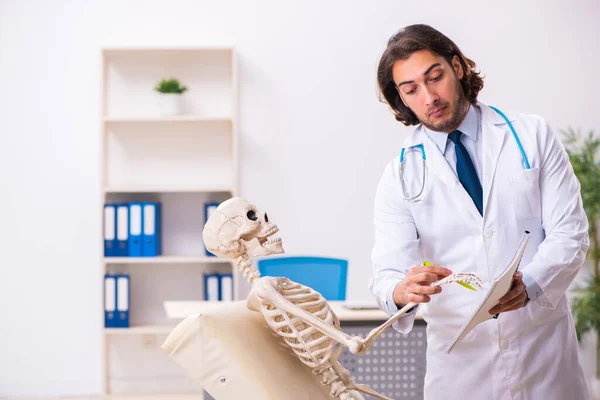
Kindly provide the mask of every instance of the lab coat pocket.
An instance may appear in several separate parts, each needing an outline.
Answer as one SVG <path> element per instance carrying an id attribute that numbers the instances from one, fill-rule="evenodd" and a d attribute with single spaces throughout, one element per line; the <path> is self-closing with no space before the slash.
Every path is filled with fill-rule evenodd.
<path id="1" fill-rule="evenodd" d="M 541 217 L 541 205 L 539 181 L 540 168 L 531 168 L 529 169 L 523 169 L 510 176 L 510 186 L 508 189 L 512 194 L 515 215 L 519 218 L 537 218 Z"/>
<path id="2" fill-rule="evenodd" d="M 546 308 L 534 301 L 531 301 L 526 307 L 530 317 L 532 321 L 535 326 L 539 326 L 554 322 L 562 318 L 566 315 L 568 311 L 568 307 L 565 301 L 560 302 L 555 309 Z"/>
<path id="3" fill-rule="evenodd" d="M 430 329 L 440 338 L 447 341 L 453 340 L 456 334 L 464 323 L 474 312 L 479 299 L 469 293 L 468 294 L 466 289 L 456 284 L 444 285 L 442 293 L 432 296 L 424 314 L 430 325 Z M 473 330 L 464 338 L 464 342 L 470 340 L 476 332 Z"/>

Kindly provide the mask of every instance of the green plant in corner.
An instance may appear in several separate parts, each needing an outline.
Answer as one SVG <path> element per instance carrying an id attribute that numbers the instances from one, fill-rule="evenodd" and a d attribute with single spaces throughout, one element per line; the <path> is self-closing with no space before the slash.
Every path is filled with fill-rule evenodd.
<path id="1" fill-rule="evenodd" d="M 174 78 L 168 79 L 163 79 L 156 85 L 155 90 L 161 93 L 170 93 L 181 94 L 188 90 L 188 88 L 184 86 L 181 86 L 180 81 Z"/>
<path id="2" fill-rule="evenodd" d="M 575 295 L 572 304 L 572 308 L 578 340 L 588 331 L 595 331 L 598 338 L 596 353 L 597 365 L 596 377 L 600 380 L 600 278 L 599 274 L 600 258 L 598 223 L 600 219 L 600 162 L 599 158 L 600 138 L 595 135 L 593 131 L 584 137 L 578 132 L 570 129 L 563 133 L 565 146 L 575 173 L 581 184 L 581 193 L 584 207 L 589 223 L 590 247 L 588 251 L 588 257 L 592 263 L 593 269 L 593 274 L 588 280 L 585 286 L 575 289 Z"/>

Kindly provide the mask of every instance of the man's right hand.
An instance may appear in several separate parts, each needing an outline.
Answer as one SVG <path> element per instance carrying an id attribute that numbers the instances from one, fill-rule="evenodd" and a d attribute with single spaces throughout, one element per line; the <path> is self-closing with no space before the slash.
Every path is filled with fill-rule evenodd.
<path id="1" fill-rule="evenodd" d="M 435 266 L 418 266 L 410 269 L 405 279 L 396 286 L 393 293 L 394 302 L 397 307 L 401 308 L 407 304 L 412 302 L 419 303 L 426 303 L 430 301 L 430 295 L 437 294 L 442 291 L 441 286 L 432 287 L 431 283 L 444 278 L 453 272 L 443 267 Z"/>

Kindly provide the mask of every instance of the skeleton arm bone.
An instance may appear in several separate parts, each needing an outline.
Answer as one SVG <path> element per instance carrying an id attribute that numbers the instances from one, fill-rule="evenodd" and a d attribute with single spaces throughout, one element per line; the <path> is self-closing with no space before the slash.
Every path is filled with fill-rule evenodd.
<path id="1" fill-rule="evenodd" d="M 302 320 L 309 325 L 313 327 L 332 339 L 346 346 L 353 353 L 358 352 L 362 347 L 362 343 L 363 339 L 359 337 L 352 337 L 330 325 L 308 312 L 288 301 L 271 285 L 265 285 L 260 287 L 259 296 L 267 300 L 280 309 Z"/>
<path id="2" fill-rule="evenodd" d="M 361 339 L 362 343 L 362 347 L 354 354 L 363 354 L 367 352 L 370 348 L 374 341 L 386 330 L 391 326 L 404 314 L 418 304 L 416 303 L 413 302 L 409 303 L 397 312 L 390 318 L 384 323 L 378 327 L 372 330 L 367 337 L 363 340 Z"/>

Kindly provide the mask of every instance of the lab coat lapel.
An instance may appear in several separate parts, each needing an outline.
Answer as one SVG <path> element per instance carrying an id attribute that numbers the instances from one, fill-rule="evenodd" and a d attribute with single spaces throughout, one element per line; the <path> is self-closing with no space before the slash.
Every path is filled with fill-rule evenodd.
<path id="1" fill-rule="evenodd" d="M 451 188 L 453 188 L 459 183 L 458 179 L 452 170 L 434 142 L 426 134 L 421 127 L 417 136 L 419 143 L 423 143 L 426 155 L 426 164 L 428 169 L 440 179 L 440 180 Z"/>
<path id="2" fill-rule="evenodd" d="M 506 131 L 507 127 L 503 119 L 493 110 L 486 105 L 480 104 L 480 108 L 482 112 L 482 120 L 483 174 L 483 183 L 482 181 L 483 190 L 484 212 L 487 212 L 487 206 L 496 171 L 501 150 L 506 139 Z"/>
<path id="3" fill-rule="evenodd" d="M 448 186 L 448 193 L 451 201 L 456 198 L 456 203 L 469 212 L 476 220 L 481 220 L 482 217 L 472 199 L 460 182 L 458 178 L 437 146 L 425 133 L 421 127 L 414 143 L 423 143 L 426 153 L 426 164 L 429 171 L 436 175 L 440 180 Z"/>

